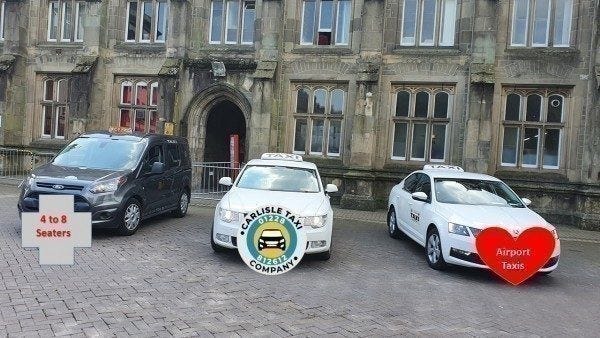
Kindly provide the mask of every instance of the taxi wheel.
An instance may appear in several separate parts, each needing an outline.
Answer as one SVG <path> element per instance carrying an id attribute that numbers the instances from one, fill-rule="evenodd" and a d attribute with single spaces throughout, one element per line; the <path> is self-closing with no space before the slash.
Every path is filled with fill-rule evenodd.
<path id="1" fill-rule="evenodd" d="M 189 196 L 187 192 L 188 191 L 182 191 L 180 195 L 178 200 L 178 204 L 177 208 L 172 211 L 172 215 L 173 217 L 180 218 L 184 217 L 187 213 L 190 200 Z"/>
<path id="2" fill-rule="evenodd" d="M 132 235 L 138 230 L 141 220 L 141 206 L 138 200 L 134 198 L 130 198 L 126 203 L 124 208 L 120 215 L 120 222 L 119 226 L 118 231 L 121 235 L 128 236 Z"/>
<path id="3" fill-rule="evenodd" d="M 210 238 L 211 246 L 212 248 L 215 253 L 222 253 L 230 251 L 230 250 L 219 245 L 215 243 L 214 238 L 214 234 L 213 229 L 211 229 Z"/>
<path id="4" fill-rule="evenodd" d="M 387 221 L 388 229 L 389 236 L 395 239 L 400 239 L 402 236 L 402 232 L 398 228 L 397 218 L 396 215 L 394 207 L 391 207 L 388 213 Z"/>
<path id="5" fill-rule="evenodd" d="M 436 228 L 432 227 L 427 233 L 426 244 L 426 258 L 429 266 L 436 270 L 444 270 L 446 267 L 446 263 L 443 256 L 440 236 Z"/>

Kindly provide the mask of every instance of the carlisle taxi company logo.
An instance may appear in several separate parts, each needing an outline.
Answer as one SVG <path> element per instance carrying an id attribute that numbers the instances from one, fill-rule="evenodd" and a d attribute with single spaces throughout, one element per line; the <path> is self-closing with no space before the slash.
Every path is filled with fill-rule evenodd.
<path id="1" fill-rule="evenodd" d="M 266 275 L 277 275 L 292 270 L 300 261 L 304 254 L 307 241 L 301 218 L 284 208 L 275 206 L 266 206 L 245 214 L 242 224 L 238 231 L 238 250 L 245 263 L 253 270 Z"/>

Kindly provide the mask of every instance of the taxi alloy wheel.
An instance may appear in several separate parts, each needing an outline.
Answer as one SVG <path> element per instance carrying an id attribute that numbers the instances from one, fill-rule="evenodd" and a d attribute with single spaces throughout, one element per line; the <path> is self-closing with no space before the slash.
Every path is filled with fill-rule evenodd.
<path id="1" fill-rule="evenodd" d="M 180 218 L 184 217 L 187 213 L 190 199 L 189 198 L 188 194 L 186 191 L 182 191 L 184 192 L 181 192 L 177 208 L 173 210 L 172 215 L 175 217 Z"/>
<path id="2" fill-rule="evenodd" d="M 388 213 L 387 223 L 388 225 L 388 230 L 389 236 L 393 238 L 398 239 L 402 237 L 402 233 L 401 232 L 398 228 L 397 219 L 396 215 L 395 210 L 392 206 Z"/>
<path id="3" fill-rule="evenodd" d="M 446 266 L 442 251 L 441 240 L 437 229 L 434 227 L 428 231 L 426 242 L 426 256 L 428 264 L 431 268 L 438 270 L 443 270 Z"/>
<path id="4" fill-rule="evenodd" d="M 121 223 L 119 228 L 119 232 L 123 235 L 129 236 L 135 233 L 139 227 L 141 220 L 141 207 L 139 202 L 135 198 L 131 198 L 126 203 L 121 216 Z"/>

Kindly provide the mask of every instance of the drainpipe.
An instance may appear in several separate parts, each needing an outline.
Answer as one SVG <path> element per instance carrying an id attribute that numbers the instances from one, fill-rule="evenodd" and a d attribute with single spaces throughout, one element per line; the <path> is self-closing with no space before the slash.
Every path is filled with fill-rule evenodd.
<path id="1" fill-rule="evenodd" d="M 600 1 L 596 0 L 594 3 L 595 13 L 592 22 L 592 35 L 590 41 L 588 75 L 591 78 L 588 78 L 586 98 L 586 106 L 585 111 L 586 117 L 584 121 L 583 132 L 583 140 L 586 142 L 588 123 L 592 109 L 592 97 L 591 92 L 596 89 L 592 87 L 593 80 L 595 76 L 594 69 L 596 61 L 596 55 L 595 44 L 597 37 L 597 33 L 598 27 L 594 27 L 594 23 L 598 23 L 596 19 L 600 16 L 600 8 L 599 10 Z M 588 171 L 587 177 L 585 180 L 585 169 L 583 164 L 584 160 L 584 156 L 582 153 L 582 159 L 580 173 L 581 181 L 590 180 L 591 172 L 591 166 L 588 166 L 587 172 Z M 593 145 L 591 145 L 589 150 L 593 150 Z M 593 155 L 589 159 L 593 161 Z"/>
<path id="2" fill-rule="evenodd" d="M 471 16 L 472 20 L 471 25 L 471 38 L 470 45 L 468 53 L 468 69 L 466 82 L 465 87 L 466 91 L 465 116 L 464 129 L 463 136 L 464 134 L 462 157 L 461 161 L 464 168 L 465 166 L 465 157 L 467 141 L 468 131 L 468 124 L 470 112 L 470 81 L 472 73 L 473 54 L 474 42 L 474 31 L 476 15 L 476 0 L 472 0 L 472 6 Z"/>

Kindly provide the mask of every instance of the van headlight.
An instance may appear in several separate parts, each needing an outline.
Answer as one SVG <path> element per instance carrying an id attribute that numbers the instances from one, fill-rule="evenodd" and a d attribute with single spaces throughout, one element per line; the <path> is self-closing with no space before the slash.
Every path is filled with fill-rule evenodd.
<path id="1" fill-rule="evenodd" d="M 32 174 L 27 178 L 25 179 L 20 183 L 19 188 L 22 188 L 27 189 L 34 185 L 36 175 Z"/>
<path id="2" fill-rule="evenodd" d="M 309 226 L 313 228 L 319 228 L 323 227 L 326 223 L 327 217 L 327 215 L 323 215 L 319 216 L 312 216 L 304 217 L 302 224 L 305 226 Z"/>
<path id="3" fill-rule="evenodd" d="M 466 236 L 470 236 L 466 226 L 449 222 L 448 225 L 448 229 L 449 233 Z"/>
<path id="4" fill-rule="evenodd" d="M 96 194 L 102 193 L 115 192 L 120 186 L 126 182 L 127 178 L 125 176 L 116 178 L 97 182 L 92 185 L 89 190 L 93 193 Z"/>
<path id="5" fill-rule="evenodd" d="M 235 211 L 230 210 L 219 207 L 218 211 L 220 219 L 225 222 L 228 223 L 238 222 L 240 218 L 240 213 Z"/>

